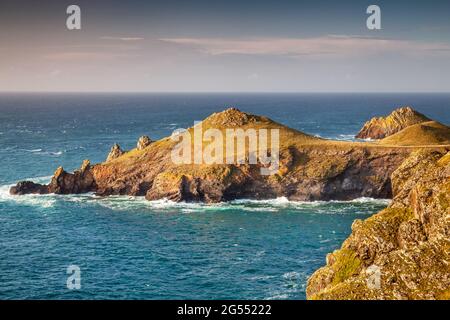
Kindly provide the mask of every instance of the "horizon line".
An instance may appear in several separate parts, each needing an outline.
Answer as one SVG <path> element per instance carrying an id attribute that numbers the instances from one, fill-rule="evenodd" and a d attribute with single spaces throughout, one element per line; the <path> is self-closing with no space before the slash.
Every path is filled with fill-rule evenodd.
<path id="1" fill-rule="evenodd" d="M 0 90 L 0 94 L 450 94 L 450 91 L 24 91 L 20 90 L 8 91 L 4 91 Z"/>

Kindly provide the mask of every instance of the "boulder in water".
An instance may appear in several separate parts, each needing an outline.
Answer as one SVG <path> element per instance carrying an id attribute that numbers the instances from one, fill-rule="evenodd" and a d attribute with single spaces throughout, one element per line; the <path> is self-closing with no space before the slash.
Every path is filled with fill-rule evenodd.
<path id="1" fill-rule="evenodd" d="M 47 186 L 29 181 L 22 181 L 18 183 L 17 184 L 17 185 L 10 188 L 10 194 L 14 195 L 35 194 L 43 194 L 48 193 L 48 191 Z"/>

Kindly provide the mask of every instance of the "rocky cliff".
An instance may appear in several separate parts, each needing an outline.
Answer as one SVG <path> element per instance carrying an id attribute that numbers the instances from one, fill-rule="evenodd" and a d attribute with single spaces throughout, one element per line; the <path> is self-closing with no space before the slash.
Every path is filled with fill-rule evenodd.
<path id="1" fill-rule="evenodd" d="M 430 119 L 418 112 L 414 110 L 410 107 L 402 107 L 395 110 L 389 115 L 385 117 L 377 117 L 373 118 L 365 123 L 363 127 L 356 136 L 356 138 L 365 139 L 381 139 L 387 137 L 400 131 L 412 125 L 418 124 L 424 122 L 430 121 Z"/>
<path id="2" fill-rule="evenodd" d="M 171 159 L 171 153 L 176 143 L 169 137 L 153 142 L 146 138 L 141 139 L 136 149 L 124 151 L 117 145 L 113 146 L 106 162 L 83 168 L 71 174 L 60 168 L 48 186 L 36 185 L 29 182 L 22 182 L 10 190 L 13 194 L 36 193 L 78 193 L 91 191 L 101 195 L 139 195 L 151 200 L 166 198 L 175 201 L 193 201 L 216 202 L 240 198 L 265 199 L 283 196 L 293 200 L 348 200 L 360 197 L 389 198 L 392 194 L 390 176 L 413 149 L 362 143 L 343 142 L 320 139 L 289 128 L 264 117 L 248 114 L 233 108 L 213 114 L 202 122 L 203 130 L 212 128 L 224 132 L 229 128 L 250 129 L 278 129 L 280 138 L 280 164 L 276 173 L 268 176 L 261 175 L 260 170 L 264 164 L 250 164 L 247 157 L 241 164 L 236 161 L 231 164 L 175 164 Z M 197 141 L 193 141 L 191 148 L 195 151 Z M 208 148 L 206 141 L 201 148 Z"/>
<path id="3" fill-rule="evenodd" d="M 307 292 L 308 299 L 450 299 L 450 152 L 423 150 L 419 150 L 412 153 L 392 174 L 393 201 L 386 209 L 363 221 L 356 219 L 352 226 L 352 233 L 339 250 L 329 254 L 326 259 L 326 266 L 316 271 L 308 281 Z"/>

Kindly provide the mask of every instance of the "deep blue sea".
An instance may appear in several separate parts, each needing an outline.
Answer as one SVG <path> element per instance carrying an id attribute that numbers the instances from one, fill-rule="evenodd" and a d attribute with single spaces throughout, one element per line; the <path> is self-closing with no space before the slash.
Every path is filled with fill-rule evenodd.
<path id="1" fill-rule="evenodd" d="M 266 201 L 237 201 L 212 205 L 173 203 L 163 201 L 148 202 L 141 198 L 123 197 L 98 198 L 91 194 L 63 196 L 54 195 L 13 197 L 8 194 L 9 185 L 27 178 L 46 183 L 59 165 L 71 171 L 79 167 L 83 159 L 89 158 L 93 163 L 103 161 L 113 143 L 117 142 L 125 149 L 133 148 L 139 136 L 147 133 L 153 140 L 171 134 L 174 129 L 188 127 L 212 113 L 233 106 L 244 111 L 268 116 L 277 121 L 310 134 L 349 141 L 366 120 L 376 115 L 383 115 L 402 105 L 411 105 L 417 110 L 446 124 L 450 124 L 450 94 L 0 94 L 0 299 L 297 299 L 305 299 L 306 278 L 324 263 L 326 254 L 338 248 L 349 233 L 352 220 L 365 218 L 386 206 L 388 201 L 364 199 L 347 202 L 291 202 L 281 199 Z M 68 265 L 78 265 L 81 271 L 81 290 L 69 290 L 66 285 Z"/>

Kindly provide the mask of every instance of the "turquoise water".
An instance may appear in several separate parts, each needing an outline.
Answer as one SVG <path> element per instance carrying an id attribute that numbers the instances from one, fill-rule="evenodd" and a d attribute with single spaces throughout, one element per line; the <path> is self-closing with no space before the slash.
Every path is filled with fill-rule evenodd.
<path id="1" fill-rule="evenodd" d="M 165 201 L 148 202 L 141 198 L 123 197 L 97 197 L 93 194 L 62 196 L 55 195 L 14 197 L 8 194 L 8 186 L 19 180 L 31 178 L 46 183 L 57 166 L 62 165 L 68 170 L 76 169 L 86 157 L 93 162 L 103 161 L 114 141 L 126 148 L 133 148 L 139 135 L 146 134 L 155 139 L 169 134 L 176 128 L 187 127 L 211 113 L 232 106 L 254 113 L 262 114 L 305 132 L 330 138 L 349 139 L 357 132 L 363 121 L 372 116 L 389 112 L 396 105 L 411 104 L 418 110 L 447 124 L 450 120 L 450 95 L 238 95 L 224 94 L 202 95 L 25 95 L 2 94 L 0 98 L 0 250 L 0 299 L 20 298 L 55 299 L 74 298 L 93 299 L 305 299 L 306 278 L 324 263 L 326 254 L 336 249 L 349 234 L 352 221 L 357 218 L 364 218 L 386 206 L 388 201 L 363 199 L 347 202 L 290 202 L 283 198 L 265 201 L 251 201 L 243 200 L 213 205 L 172 203 Z M 66 286 L 66 267 L 77 264 L 81 269 L 81 290 L 68 290 Z"/>

